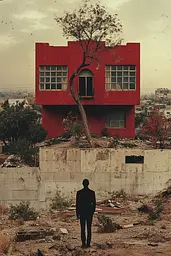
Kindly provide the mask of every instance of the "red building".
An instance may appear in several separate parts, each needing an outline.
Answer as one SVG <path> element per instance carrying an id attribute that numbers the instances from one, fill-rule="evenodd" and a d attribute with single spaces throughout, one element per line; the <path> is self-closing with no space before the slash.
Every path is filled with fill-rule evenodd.
<path id="1" fill-rule="evenodd" d="M 82 100 L 87 115 L 89 128 L 91 132 L 99 134 L 103 128 L 108 128 L 110 135 L 116 134 L 122 137 L 134 137 L 134 122 L 135 106 L 140 104 L 140 43 L 128 43 L 128 44 L 109 49 L 102 54 L 99 66 L 94 62 L 89 67 L 82 70 L 75 82 L 74 87 L 78 92 Z M 75 71 L 82 61 L 82 50 L 78 42 L 68 42 L 68 46 L 51 46 L 47 43 L 36 43 L 36 104 L 42 105 L 42 120 L 44 127 L 48 132 L 49 138 L 62 134 L 64 130 L 62 125 L 62 121 L 66 114 L 71 111 L 78 115 L 77 107 L 71 95 L 68 84 L 71 74 Z"/>

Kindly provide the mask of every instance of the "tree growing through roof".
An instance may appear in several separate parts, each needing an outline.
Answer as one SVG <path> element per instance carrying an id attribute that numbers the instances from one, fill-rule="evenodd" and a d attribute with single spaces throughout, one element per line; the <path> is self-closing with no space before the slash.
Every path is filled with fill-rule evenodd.
<path id="1" fill-rule="evenodd" d="M 165 143 L 167 139 L 170 128 L 170 126 L 166 117 L 156 109 L 154 108 L 150 115 L 148 119 L 146 119 L 142 127 L 142 135 L 152 140 L 152 143 L 155 148 L 158 148 L 158 145 L 160 148 L 164 148 L 165 147 Z M 159 141 L 159 145 L 158 143 Z"/>
<path id="2" fill-rule="evenodd" d="M 76 9 L 71 12 L 66 12 L 61 16 L 55 18 L 56 22 L 60 25 L 63 30 L 63 35 L 68 39 L 72 39 L 77 40 L 82 50 L 82 60 L 76 70 L 74 71 L 69 80 L 70 91 L 72 96 L 74 100 L 78 106 L 79 110 L 82 120 L 85 134 L 90 147 L 92 147 L 92 144 L 90 132 L 88 126 L 86 113 L 80 99 L 78 94 L 74 88 L 74 81 L 79 74 L 82 69 L 89 66 L 94 62 L 96 62 L 98 67 L 100 60 L 100 58 L 103 52 L 108 50 L 111 46 L 113 47 L 120 44 L 122 40 L 121 41 L 122 24 L 118 18 L 117 14 L 110 14 L 105 7 L 98 2 L 93 5 L 90 0 L 84 0 L 83 5 L 77 9 Z M 107 44 L 101 43 L 105 41 Z"/>

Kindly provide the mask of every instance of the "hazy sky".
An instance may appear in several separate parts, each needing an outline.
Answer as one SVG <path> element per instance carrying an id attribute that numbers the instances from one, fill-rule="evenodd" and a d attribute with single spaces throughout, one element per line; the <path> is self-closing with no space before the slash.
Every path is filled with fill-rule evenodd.
<path id="1" fill-rule="evenodd" d="M 23 88 L 29 90 L 34 88 L 34 54 L 35 42 L 48 42 L 52 45 L 66 45 L 66 40 L 62 36 L 62 32 L 58 27 L 54 19 L 55 14 L 59 14 L 66 10 L 70 10 L 78 5 L 82 1 L 78 0 L 0 0 L 0 90 L 9 89 L 19 89 Z M 142 91 L 150 92 L 157 87 L 167 87 L 171 89 L 171 0 L 101 0 L 102 3 L 107 5 L 110 12 L 116 12 L 123 23 L 124 32 L 123 36 L 125 42 L 141 42 L 141 85 Z"/>

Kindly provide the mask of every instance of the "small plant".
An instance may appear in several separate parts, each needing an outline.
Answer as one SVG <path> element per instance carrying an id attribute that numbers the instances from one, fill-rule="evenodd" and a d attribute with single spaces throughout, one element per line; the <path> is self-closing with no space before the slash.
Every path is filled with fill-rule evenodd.
<path id="1" fill-rule="evenodd" d="M 111 199 L 114 200 L 117 198 L 119 198 L 126 199 L 127 197 L 127 195 L 125 191 L 124 190 L 124 189 L 119 190 L 121 191 L 114 191 L 109 195 L 111 195 Z"/>
<path id="2" fill-rule="evenodd" d="M 30 203 L 28 202 L 21 202 L 17 205 L 11 205 L 9 211 L 9 219 L 12 220 L 22 220 L 26 221 L 31 220 L 36 220 L 38 216 L 38 213 L 34 211 L 34 209 L 30 207 Z"/>
<path id="3" fill-rule="evenodd" d="M 53 198 L 50 206 L 52 210 L 62 210 L 60 211 L 67 209 L 65 208 L 71 207 L 72 203 L 72 201 L 66 197 L 60 192 L 62 191 L 57 190 L 55 195 L 54 198 Z"/>
<path id="4" fill-rule="evenodd" d="M 111 233 L 122 228 L 119 224 L 112 222 L 112 220 L 108 217 L 107 217 L 104 215 L 99 215 L 98 218 L 98 220 L 100 224 L 98 230 L 98 232 L 103 233 Z"/>
<path id="5" fill-rule="evenodd" d="M 7 254 L 10 247 L 11 241 L 11 239 L 9 235 L 3 232 L 0 232 L 0 255 L 2 255 Z"/>
<path id="6" fill-rule="evenodd" d="M 164 208 L 163 203 L 161 199 L 157 199 L 154 203 L 155 205 L 154 209 L 149 213 L 149 221 L 154 221 L 158 219 L 159 219 L 160 215 Z"/>
<path id="7" fill-rule="evenodd" d="M 76 122 L 74 122 L 72 129 L 72 133 L 74 137 L 80 138 L 82 134 L 82 128 L 81 124 L 80 124 Z"/>
<path id="8" fill-rule="evenodd" d="M 104 137 L 109 137 L 109 132 L 107 128 L 103 128 L 101 131 L 101 136 Z"/>

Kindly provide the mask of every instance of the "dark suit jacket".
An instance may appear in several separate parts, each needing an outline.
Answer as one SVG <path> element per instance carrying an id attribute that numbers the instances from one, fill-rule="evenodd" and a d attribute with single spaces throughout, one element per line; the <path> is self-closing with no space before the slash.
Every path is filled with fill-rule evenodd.
<path id="1" fill-rule="evenodd" d="M 90 216 L 94 214 L 96 207 L 96 201 L 95 192 L 91 190 L 88 188 L 83 188 L 83 189 L 77 192 L 76 201 L 76 212 L 77 216 Z"/>

